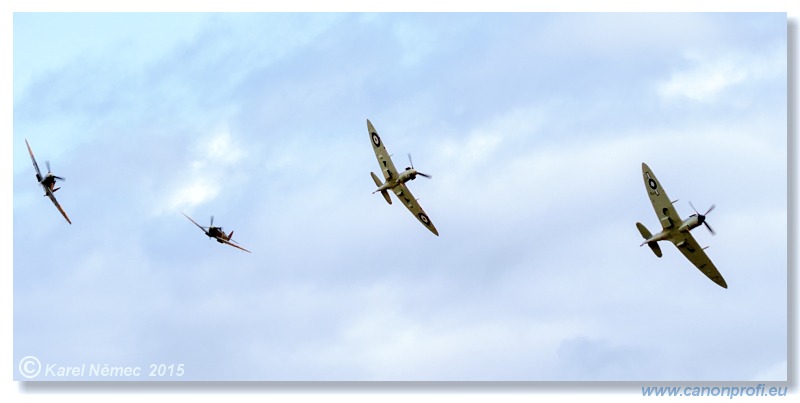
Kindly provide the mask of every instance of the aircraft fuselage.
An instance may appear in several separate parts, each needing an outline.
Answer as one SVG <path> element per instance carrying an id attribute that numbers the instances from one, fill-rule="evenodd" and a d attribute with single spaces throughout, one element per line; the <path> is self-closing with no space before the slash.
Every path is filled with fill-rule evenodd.
<path id="1" fill-rule="evenodd" d="M 377 190 L 373 193 L 385 190 L 389 190 L 416 178 L 417 174 L 417 170 L 413 168 L 407 168 L 405 171 L 401 172 L 397 178 L 391 178 L 386 180 L 386 182 L 379 186 Z"/>
<path id="2" fill-rule="evenodd" d="M 222 237 L 223 238 L 227 238 L 226 234 L 222 231 L 221 227 L 209 227 L 208 232 L 207 230 L 206 235 L 212 238 L 218 238 Z"/>
<path id="3" fill-rule="evenodd" d="M 680 226 L 673 225 L 654 235 L 642 243 L 642 245 L 652 242 L 657 241 L 669 240 L 676 244 L 676 240 L 682 238 L 674 236 L 681 232 L 686 233 L 699 226 L 703 223 L 702 222 L 697 215 L 693 214 L 687 219 L 682 221 Z"/>
<path id="4" fill-rule="evenodd" d="M 45 188 L 49 188 L 51 192 L 54 192 L 61 188 L 55 188 L 56 180 L 55 175 L 48 173 L 43 179 L 38 173 L 36 176 L 38 182 Z M 47 193 L 44 194 L 47 196 Z"/>

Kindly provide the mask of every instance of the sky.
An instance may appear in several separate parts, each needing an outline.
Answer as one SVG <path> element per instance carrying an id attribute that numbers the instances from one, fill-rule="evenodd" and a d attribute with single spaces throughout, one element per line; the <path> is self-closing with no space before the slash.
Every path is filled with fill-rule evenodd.
<path id="1" fill-rule="evenodd" d="M 181 377 L 121 377 L 117 380 L 494 381 L 778 381 L 787 379 L 787 22 L 785 13 L 622 14 L 546 13 L 395 13 L 92 14 L 14 13 L 13 214 L 14 364 L 31 355 L 53 368 L 98 365 L 145 368 L 183 364 Z M 682 216 L 717 205 L 708 218 L 717 236 L 699 228 L 692 232 L 730 286 L 723 290 L 701 274 L 672 246 L 662 243 L 663 259 L 642 246 L 635 222 L 658 228 L 641 176 L 642 161 L 652 168 Z M 379 169 L 370 145 L 365 119 L 371 119 L 399 169 L 412 154 L 416 168 L 433 176 L 408 185 L 441 234 L 434 237 L 397 201 L 387 206 L 368 174 Z M 67 224 L 37 186 L 24 140 L 28 140 L 41 166 L 49 159 L 54 173 L 68 178 L 56 195 L 74 224 Z M 206 226 L 210 216 L 252 254 L 213 242 L 181 215 L 182 211 Z M 36 380 L 99 379 L 91 376 L 64 378 L 43 373 Z"/>

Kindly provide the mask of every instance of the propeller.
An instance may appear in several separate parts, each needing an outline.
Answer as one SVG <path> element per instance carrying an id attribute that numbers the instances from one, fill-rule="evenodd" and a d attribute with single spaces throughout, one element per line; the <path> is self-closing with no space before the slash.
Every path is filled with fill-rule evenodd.
<path id="1" fill-rule="evenodd" d="M 45 163 L 46 166 L 48 171 L 48 175 L 50 175 L 54 178 L 61 181 L 65 181 L 65 179 L 66 178 L 54 175 L 53 175 L 51 170 L 49 160 L 46 160 Z"/>
<path id="2" fill-rule="evenodd" d="M 693 210 L 694 210 L 698 217 L 698 222 L 705 225 L 712 235 L 715 235 L 715 232 L 711 227 L 706 221 L 706 215 L 708 215 L 715 207 L 714 203 L 710 207 L 704 214 L 699 214 L 699 213 L 690 201 L 689 203 Z"/>
<path id="3" fill-rule="evenodd" d="M 433 177 L 432 176 L 428 174 L 427 174 L 417 171 L 416 173 L 421 176 L 429 179 Z M 408 168 L 406 169 L 414 169 L 413 162 L 410 152 L 408 155 L 409 161 L 411 166 Z"/>
<path id="4" fill-rule="evenodd" d="M 211 226 L 200 226 L 198 223 L 197 225 L 202 228 L 206 230 L 207 232 L 213 225 L 213 216 L 211 216 Z"/>
<path id="5" fill-rule="evenodd" d="M 210 230 L 211 228 L 215 228 L 221 231 L 222 231 L 222 227 L 214 227 L 213 222 L 214 222 L 214 218 L 213 214 L 210 218 L 210 226 L 205 228 L 208 228 Z"/>

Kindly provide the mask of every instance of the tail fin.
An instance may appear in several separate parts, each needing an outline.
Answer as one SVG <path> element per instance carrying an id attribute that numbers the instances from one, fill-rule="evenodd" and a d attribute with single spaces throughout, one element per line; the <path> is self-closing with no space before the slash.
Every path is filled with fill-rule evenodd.
<path id="1" fill-rule="evenodd" d="M 228 236 L 228 240 L 232 240 L 232 237 L 234 233 L 233 229 Z"/>
<path id="2" fill-rule="evenodd" d="M 662 252 L 659 245 L 658 245 L 657 241 L 653 241 L 649 242 L 645 242 L 658 258 L 662 257 Z M 637 222 L 636 224 L 637 228 L 644 239 L 647 240 L 651 238 L 652 236 L 648 229 L 641 223 Z"/>
<path id="3" fill-rule="evenodd" d="M 371 171 L 371 175 L 375 183 L 378 187 L 382 186 L 383 184 L 377 176 L 377 175 L 372 172 Z M 392 204 L 392 203 L 391 199 L 386 190 L 381 190 L 381 193 L 384 198 L 387 202 L 388 204 Z"/>

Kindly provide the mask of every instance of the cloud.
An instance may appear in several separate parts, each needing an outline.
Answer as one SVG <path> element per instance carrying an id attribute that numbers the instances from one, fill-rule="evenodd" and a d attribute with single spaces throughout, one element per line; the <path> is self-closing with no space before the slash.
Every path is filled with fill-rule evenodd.
<path id="1" fill-rule="evenodd" d="M 157 203 L 163 207 L 157 210 L 162 214 L 174 213 L 180 211 L 190 211 L 195 207 L 214 201 L 221 194 L 225 194 L 227 189 L 237 184 L 237 178 L 241 179 L 241 174 L 235 174 L 239 167 L 238 163 L 246 156 L 246 152 L 233 141 L 228 128 L 220 128 L 210 135 L 196 140 L 196 142 L 189 147 L 194 150 L 192 158 L 187 164 L 190 168 L 181 172 L 175 179 L 179 182 L 174 184 L 174 190 L 170 191 L 166 197 L 166 201 Z"/>
<path id="2" fill-rule="evenodd" d="M 731 53 L 722 55 L 693 53 L 684 55 L 684 61 L 688 66 L 681 70 L 675 71 L 666 79 L 657 84 L 657 91 L 660 96 L 668 100 L 684 98 L 699 102 L 711 102 L 717 100 L 719 96 L 731 88 L 755 81 L 775 78 L 785 73 L 786 64 L 785 50 L 777 46 L 767 46 L 767 53 Z"/>

